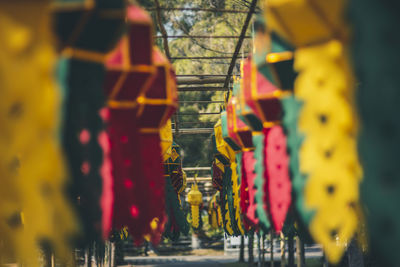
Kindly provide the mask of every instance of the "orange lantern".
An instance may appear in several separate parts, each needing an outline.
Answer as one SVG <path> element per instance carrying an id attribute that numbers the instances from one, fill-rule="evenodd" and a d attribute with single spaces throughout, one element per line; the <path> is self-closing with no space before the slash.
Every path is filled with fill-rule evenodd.
<path id="1" fill-rule="evenodd" d="M 252 135 L 250 127 L 245 124 L 239 117 L 237 111 L 239 104 L 238 100 L 236 96 L 232 96 L 229 101 L 226 108 L 227 114 L 227 118 L 228 134 L 231 139 L 243 149 L 253 149 Z M 235 85 L 240 87 L 240 85 Z"/>

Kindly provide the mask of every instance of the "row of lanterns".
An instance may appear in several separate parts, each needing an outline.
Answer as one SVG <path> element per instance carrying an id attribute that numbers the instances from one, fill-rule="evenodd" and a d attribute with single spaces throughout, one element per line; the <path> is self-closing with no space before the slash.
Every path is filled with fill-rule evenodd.
<path id="1" fill-rule="evenodd" d="M 177 108 L 177 90 L 175 73 L 167 59 L 153 44 L 152 18 L 142 9 L 133 5 L 126 6 L 126 1 L 76 0 L 39 1 L 7 1 L 0 3 L 0 54 L 0 98 L 3 107 L 0 112 L 1 128 L 0 135 L 1 165 L 0 223 L 1 257 L 9 262 L 18 261 L 27 266 L 39 266 L 38 248 L 43 248 L 65 262 L 71 261 L 73 246 L 85 248 L 110 237 L 111 230 L 127 230 L 137 245 L 145 239 L 157 244 L 163 235 L 176 239 L 181 231 L 187 234 L 188 226 L 179 196 L 186 186 L 185 177 L 181 164 L 180 147 L 173 142 L 170 118 Z"/>
<path id="2" fill-rule="evenodd" d="M 350 56 L 350 30 L 344 17 L 348 3 L 357 1 L 294 1 L 269 0 L 264 3 L 265 16 L 257 18 L 254 24 L 254 54 L 242 62 L 240 79 L 235 79 L 232 93 L 228 95 L 219 121 L 214 126 L 214 142 L 213 185 L 219 191 L 223 226 L 228 235 L 239 235 L 252 229 L 265 233 L 271 229 L 277 232 L 281 231 L 286 222 L 296 221 L 297 232 L 308 232 L 314 241 L 321 244 L 325 254 L 330 262 L 338 263 L 352 240 L 356 238 L 361 248 L 366 249 L 366 234 L 376 241 L 386 226 L 396 233 L 398 216 L 392 216 L 378 208 L 380 201 L 375 196 L 385 199 L 385 194 L 390 194 L 383 184 L 394 177 L 382 177 L 380 182 L 378 173 L 385 173 L 382 158 L 388 149 L 379 137 L 369 132 L 374 127 L 383 127 L 384 109 L 380 109 L 382 116 L 378 118 L 370 108 L 369 104 L 375 107 L 379 101 L 367 97 L 374 95 L 371 83 L 376 82 L 371 70 L 379 70 L 367 63 L 368 52 L 374 47 L 363 22 L 375 24 L 359 11 L 356 4 L 349 4 L 350 14 L 354 15 L 356 44 L 354 49 L 356 70 L 364 75 L 356 77 L 353 73 Z M 372 245 L 372 252 L 387 265 L 396 263 L 381 238 L 379 245 Z M 389 126 L 383 130 L 390 140 L 395 139 L 395 123 L 386 120 Z M 386 4 L 369 1 L 371 5 L 382 13 L 389 10 Z M 359 190 L 360 182 L 365 192 L 361 200 Z M 395 233 L 390 238 L 390 245 L 398 239 Z M 361 86 L 356 90 L 356 79 L 361 79 Z M 389 28 L 389 24 L 381 23 L 380 29 Z M 366 222 L 364 221 L 363 208 L 367 210 Z M 357 117 L 357 112 L 361 112 L 361 123 Z M 390 72 L 394 76 L 386 75 L 390 81 L 396 75 Z M 384 53 L 380 50 L 373 55 L 379 55 Z M 355 105 L 357 96 L 360 106 Z M 378 62 L 384 66 L 380 56 Z M 374 154 L 376 149 L 382 153 Z M 394 176 L 390 170 L 387 175 Z"/>

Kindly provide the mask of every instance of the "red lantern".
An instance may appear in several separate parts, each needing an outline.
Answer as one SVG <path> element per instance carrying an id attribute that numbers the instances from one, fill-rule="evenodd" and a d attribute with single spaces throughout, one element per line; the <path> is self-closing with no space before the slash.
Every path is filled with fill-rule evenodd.
<path id="1" fill-rule="evenodd" d="M 105 84 L 105 92 L 108 97 L 108 103 L 110 108 L 134 108 L 136 105 L 136 100 L 139 94 L 143 93 L 148 87 L 151 77 L 155 72 L 155 68 L 152 64 L 152 34 L 153 34 L 151 17 L 142 9 L 136 6 L 131 6 L 127 8 L 128 26 L 128 34 L 122 38 L 117 47 L 107 58 L 107 72 Z"/>
<path id="2" fill-rule="evenodd" d="M 164 55 L 157 49 L 157 48 L 153 48 L 153 58 L 156 68 L 156 73 L 152 78 L 148 89 L 138 97 L 137 101 L 138 105 L 138 110 L 137 114 L 139 137 L 138 147 L 140 156 L 140 164 L 143 171 L 142 175 L 140 179 L 147 182 L 150 187 L 150 191 L 145 194 L 141 193 L 142 197 L 146 199 L 147 203 L 145 212 L 148 220 L 152 221 L 151 230 L 151 235 L 153 243 L 158 243 L 160 240 L 166 217 L 164 213 L 165 209 L 164 196 L 164 171 L 160 141 L 160 129 L 177 109 L 177 91 L 175 74 L 170 64 Z"/>
<path id="3" fill-rule="evenodd" d="M 164 210 L 163 203 L 158 202 L 163 199 L 164 182 L 163 178 L 160 142 L 160 137 L 146 136 L 139 134 L 140 119 L 137 115 L 139 110 L 138 97 L 149 91 L 154 92 L 154 86 L 150 87 L 158 78 L 157 67 L 153 65 L 152 31 L 151 19 L 145 11 L 135 6 L 130 6 L 127 11 L 128 31 L 127 35 L 123 37 L 116 49 L 108 57 L 105 90 L 109 98 L 108 104 L 110 112 L 109 124 L 110 146 L 110 152 L 112 163 L 112 171 L 114 178 L 114 193 L 113 226 L 120 229 L 127 226 L 135 242 L 139 245 L 143 240 L 144 235 L 152 235 L 154 243 L 158 241 L 164 218 Z M 156 170 L 157 176 L 149 178 L 148 173 Z M 148 155 L 148 151 L 152 151 L 152 159 Z M 161 170 L 160 178 L 157 174 Z M 156 204 L 153 199 L 158 199 Z"/>
<path id="4" fill-rule="evenodd" d="M 156 69 L 156 73 L 152 78 L 149 84 L 149 90 L 142 92 L 137 100 L 138 106 L 138 121 L 140 128 L 140 132 L 144 133 L 155 132 L 159 133 L 160 128 L 163 126 L 176 110 L 178 106 L 176 80 L 175 72 L 167 59 L 157 48 L 153 48 L 153 58 Z"/>
<path id="5" fill-rule="evenodd" d="M 280 97 L 282 93 L 277 87 L 258 71 L 256 66 L 250 57 L 243 62 L 243 86 L 242 91 L 246 103 L 263 122 L 264 127 L 270 127 L 279 122 L 281 115 L 281 110 Z"/>

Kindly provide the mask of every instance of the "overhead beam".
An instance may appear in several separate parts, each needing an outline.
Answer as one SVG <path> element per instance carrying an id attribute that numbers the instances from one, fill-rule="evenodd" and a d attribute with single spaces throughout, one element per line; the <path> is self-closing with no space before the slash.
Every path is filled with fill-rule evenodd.
<path id="1" fill-rule="evenodd" d="M 224 83 L 226 79 L 227 78 L 220 78 L 216 77 L 210 78 L 192 77 L 177 77 L 177 83 L 178 85 L 187 84 L 209 84 Z M 232 79 L 232 77 L 228 77 L 227 80 Z"/>
<path id="2" fill-rule="evenodd" d="M 178 130 L 180 135 L 185 134 L 183 135 L 198 134 L 210 134 L 214 132 L 214 128 L 190 128 L 184 129 L 186 128 L 182 128 Z M 174 133 L 175 135 L 175 132 Z"/>
<path id="3" fill-rule="evenodd" d="M 168 7 L 161 7 L 160 10 L 169 11 L 194 11 L 209 12 L 228 13 L 248 13 L 248 11 L 247 10 L 243 10 L 225 9 L 219 9 L 201 8 L 184 8 L 178 7 L 174 8 Z M 146 10 L 150 11 L 154 11 L 157 9 L 153 8 L 149 8 Z"/>
<path id="4" fill-rule="evenodd" d="M 203 38 L 208 39 L 234 39 L 238 38 L 245 39 L 251 38 L 251 36 L 240 36 L 222 35 L 218 36 L 204 35 L 170 35 L 166 37 L 169 38 L 194 38 L 199 39 Z M 164 38 L 164 36 L 162 35 L 157 35 L 153 37 L 156 38 Z"/>
<path id="5" fill-rule="evenodd" d="M 247 15 L 241 31 L 239 39 L 236 45 L 234 53 L 232 57 L 231 62 L 229 66 L 227 76 L 224 82 L 224 87 L 228 87 L 230 81 L 230 77 L 232 73 L 238 56 L 242 46 L 243 41 L 246 36 L 245 35 L 251 19 L 254 12 L 257 4 L 257 0 L 252 0 L 249 11 Z"/>
<path id="6" fill-rule="evenodd" d="M 201 86 L 203 87 L 178 87 L 178 92 L 185 92 L 202 91 L 227 91 L 227 89 L 223 87 L 205 86 Z"/>
<path id="7" fill-rule="evenodd" d="M 211 167 L 184 167 L 183 170 L 186 171 L 211 171 Z"/>
<path id="8" fill-rule="evenodd" d="M 233 57 L 229 56 L 221 56 L 205 57 L 198 56 L 194 56 L 192 57 L 171 57 L 171 60 L 205 60 L 222 59 L 230 59 Z M 249 55 L 245 55 L 246 58 Z"/>

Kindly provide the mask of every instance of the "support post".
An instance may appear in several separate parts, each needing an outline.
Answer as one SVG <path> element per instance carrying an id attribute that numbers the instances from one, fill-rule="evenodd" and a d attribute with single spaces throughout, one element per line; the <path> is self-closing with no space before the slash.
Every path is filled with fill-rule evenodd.
<path id="1" fill-rule="evenodd" d="M 260 243 L 261 239 L 259 231 L 257 234 L 257 241 L 258 257 L 258 261 L 257 266 L 259 267 L 263 266 L 261 264 L 261 241 Z"/>
<path id="2" fill-rule="evenodd" d="M 281 241 L 280 241 L 281 257 L 281 267 L 286 267 L 286 263 L 285 250 L 285 237 L 282 231 L 280 234 Z"/>
<path id="3" fill-rule="evenodd" d="M 290 233 L 288 236 L 288 267 L 295 267 L 294 247 L 294 237 L 293 233 Z"/>
<path id="4" fill-rule="evenodd" d="M 305 267 L 304 247 L 304 243 L 301 241 L 300 237 L 297 236 L 296 241 L 296 251 L 297 263 L 297 267 Z"/>
<path id="5" fill-rule="evenodd" d="M 265 266 L 265 234 L 263 234 L 262 237 L 262 266 Z"/>
<path id="6" fill-rule="evenodd" d="M 270 236 L 270 266 L 273 267 L 274 267 L 274 231 L 271 227 Z"/>
<path id="7" fill-rule="evenodd" d="M 239 258 L 239 262 L 244 262 L 244 235 L 241 235 L 240 242 L 240 249 Z"/>
<path id="8" fill-rule="evenodd" d="M 249 267 L 253 267 L 254 263 L 254 256 L 253 252 L 254 240 L 254 229 L 251 229 L 249 233 L 249 237 L 248 252 L 248 265 Z"/>

